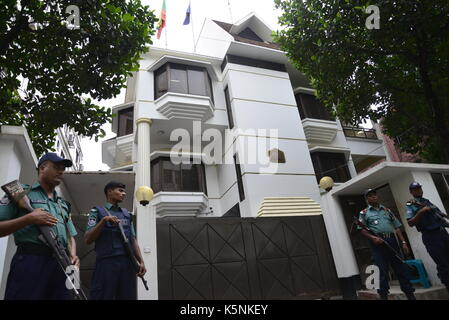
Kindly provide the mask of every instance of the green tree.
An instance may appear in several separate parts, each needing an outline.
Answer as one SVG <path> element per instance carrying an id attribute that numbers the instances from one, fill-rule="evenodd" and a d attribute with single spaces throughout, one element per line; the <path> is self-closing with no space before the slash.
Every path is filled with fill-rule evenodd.
<path id="1" fill-rule="evenodd" d="M 54 0 L 50 1 L 30 0 L 3 0 L 0 10 L 0 125 L 25 125 L 31 138 L 35 150 L 38 155 L 54 147 L 55 129 L 66 124 L 82 135 L 97 139 L 106 135 L 101 126 L 112 119 L 110 110 L 96 105 L 90 98 L 99 100 L 112 98 L 120 93 L 120 89 L 125 87 L 127 76 L 138 70 L 140 56 L 147 51 L 154 31 L 155 16 L 148 6 L 143 6 L 139 0 Z M 70 5 L 79 7 L 79 26 L 77 26 L 77 12 L 73 10 L 66 11 Z M 27 83 L 25 89 L 21 82 Z"/>
<path id="2" fill-rule="evenodd" d="M 279 20 L 284 29 L 275 34 L 276 40 L 297 68 L 308 76 L 318 95 L 328 108 L 334 107 L 336 115 L 346 122 L 355 124 L 363 119 L 381 120 L 386 134 L 400 141 L 399 146 L 404 151 L 418 154 L 426 160 L 432 162 L 449 163 L 449 7 L 447 0 L 422 1 L 418 0 L 379 0 L 375 1 L 357 0 L 275 0 L 277 7 L 282 9 L 283 13 Z M 380 19 L 379 29 L 369 29 L 366 24 L 371 25 L 374 11 L 365 11 L 370 4 L 379 7 Z"/>

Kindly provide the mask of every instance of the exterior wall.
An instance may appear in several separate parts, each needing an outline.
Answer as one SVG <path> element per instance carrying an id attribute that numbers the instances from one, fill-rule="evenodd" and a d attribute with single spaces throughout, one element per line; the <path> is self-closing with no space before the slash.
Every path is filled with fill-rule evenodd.
<path id="1" fill-rule="evenodd" d="M 322 200 L 323 217 L 335 265 L 338 277 L 339 278 L 348 278 L 360 274 L 348 232 L 340 205 L 337 197 L 333 197 L 328 193 L 321 194 Z"/>
<path id="2" fill-rule="evenodd" d="M 232 36 L 210 19 L 205 19 L 197 44 L 197 52 L 205 55 L 218 57 L 221 58 L 225 55 L 228 49 L 230 43 L 234 40 Z"/>
<path id="3" fill-rule="evenodd" d="M 234 142 L 233 148 L 237 150 L 240 163 L 245 194 L 245 199 L 241 204 L 241 215 L 245 217 L 256 216 L 264 197 L 306 196 L 320 203 L 320 198 L 313 168 L 307 144 L 294 97 L 289 77 L 286 72 L 282 72 L 233 64 L 229 63 L 224 70 L 224 84 L 228 86 L 235 127 L 243 131 Z M 268 150 L 273 148 L 277 148 L 285 153 L 286 163 L 269 163 Z M 224 212 L 231 208 L 236 202 L 229 201 L 223 206 Z M 257 158 L 255 155 L 256 147 L 252 153 L 247 146 L 257 146 Z M 273 167 L 278 167 L 274 170 L 267 170 L 268 164 Z M 278 133 L 273 136 L 269 129 L 274 129 Z M 236 194 L 238 199 L 238 188 L 232 188 Z M 232 184 L 229 178 L 225 188 Z"/>
<path id="4" fill-rule="evenodd" d="M 6 139 L 0 134 L 0 178 L 1 184 L 9 182 L 18 178 L 20 175 L 22 164 L 20 154 L 15 142 L 12 140 Z M 10 268 L 10 264 L 16 247 L 14 243 L 13 235 L 0 238 L 0 299 L 3 299 L 6 287 L 7 278 Z M 1 197 L 3 197 L 4 193 L 1 189 Z"/>
<path id="5" fill-rule="evenodd" d="M 351 149 L 351 153 L 355 155 L 367 155 L 374 156 L 385 157 L 385 153 L 383 149 L 383 140 L 377 140 L 353 138 L 347 137 L 346 139 L 348 147 Z"/>

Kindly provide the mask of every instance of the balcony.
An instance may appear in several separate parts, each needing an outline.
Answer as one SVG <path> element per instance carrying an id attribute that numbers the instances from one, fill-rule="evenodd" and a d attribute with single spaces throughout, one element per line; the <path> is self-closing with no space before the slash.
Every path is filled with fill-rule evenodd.
<path id="1" fill-rule="evenodd" d="M 370 129 L 358 127 L 349 127 L 345 126 L 343 127 L 344 135 L 347 137 L 356 138 L 377 140 L 378 139 L 377 134 L 375 129 Z"/>
<path id="2" fill-rule="evenodd" d="M 333 141 L 337 133 L 337 122 L 335 121 L 324 120 L 309 118 L 305 118 L 302 122 L 303 127 L 307 141 L 312 141 L 328 143 Z"/>
<path id="3" fill-rule="evenodd" d="M 212 117 L 214 113 L 214 105 L 210 97 L 196 95 L 168 92 L 155 101 L 156 109 L 169 119 L 176 118 L 205 121 Z"/>
<path id="4" fill-rule="evenodd" d="M 168 192 L 162 191 L 155 194 L 151 204 L 155 207 L 157 215 L 160 217 L 195 217 L 208 208 L 208 197 L 202 192 Z"/>
<path id="5" fill-rule="evenodd" d="M 134 139 L 133 134 L 117 137 L 107 140 L 102 143 L 102 158 L 103 162 L 112 168 L 120 167 L 125 165 L 131 163 L 132 159 L 133 141 Z"/>

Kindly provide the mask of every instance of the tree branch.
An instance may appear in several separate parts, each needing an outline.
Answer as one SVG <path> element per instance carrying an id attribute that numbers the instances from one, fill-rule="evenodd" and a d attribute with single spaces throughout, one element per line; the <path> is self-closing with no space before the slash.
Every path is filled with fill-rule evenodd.
<path id="1" fill-rule="evenodd" d="M 20 31 L 25 30 L 29 28 L 28 23 L 28 18 L 22 14 L 24 8 L 28 6 L 31 0 L 26 0 L 22 2 L 22 10 L 17 13 L 15 17 L 15 24 L 7 33 L 0 37 L 0 56 L 4 55 L 6 51 L 9 47 L 12 42 L 16 39 L 20 32 Z"/>

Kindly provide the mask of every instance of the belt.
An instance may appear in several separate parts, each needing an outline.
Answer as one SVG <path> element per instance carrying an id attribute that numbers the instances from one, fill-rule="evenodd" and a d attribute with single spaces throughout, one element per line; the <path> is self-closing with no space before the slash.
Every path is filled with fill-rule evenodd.
<path id="1" fill-rule="evenodd" d="M 389 238 L 394 237 L 394 233 L 377 233 L 377 235 L 383 238 Z"/>
<path id="2" fill-rule="evenodd" d="M 15 253 L 22 254 L 27 254 L 45 256 L 52 256 L 53 252 L 51 248 L 47 246 L 40 245 L 32 243 L 20 243 L 22 244 L 18 244 L 17 252 Z"/>

